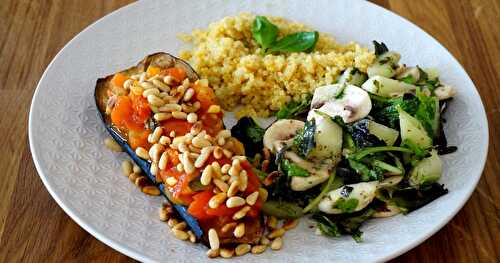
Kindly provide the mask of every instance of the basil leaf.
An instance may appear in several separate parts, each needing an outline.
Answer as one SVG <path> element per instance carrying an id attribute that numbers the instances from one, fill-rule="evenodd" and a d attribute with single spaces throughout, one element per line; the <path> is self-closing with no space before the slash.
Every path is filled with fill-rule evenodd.
<path id="1" fill-rule="evenodd" d="M 332 207 L 340 210 L 345 213 L 349 213 L 353 212 L 356 208 L 358 206 L 359 202 L 357 199 L 353 198 L 343 199 L 345 198 L 340 198 L 339 201 L 338 199 Z"/>
<path id="2" fill-rule="evenodd" d="M 278 31 L 278 27 L 270 22 L 265 16 L 256 16 L 252 24 L 251 30 L 253 37 L 258 44 L 265 50 L 271 46 L 275 41 L 277 37 Z"/>
<path id="3" fill-rule="evenodd" d="M 303 157 L 307 157 L 308 155 L 316 145 L 315 138 L 315 132 L 316 128 L 315 124 L 315 120 L 314 119 L 306 122 L 303 129 L 297 133 L 297 134 L 294 139 L 293 145 L 298 153 Z"/>
<path id="4" fill-rule="evenodd" d="M 319 38 L 319 33 L 316 31 L 312 32 L 299 32 L 292 34 L 286 36 L 275 42 L 269 50 L 273 52 L 309 52 L 313 50 Z"/>

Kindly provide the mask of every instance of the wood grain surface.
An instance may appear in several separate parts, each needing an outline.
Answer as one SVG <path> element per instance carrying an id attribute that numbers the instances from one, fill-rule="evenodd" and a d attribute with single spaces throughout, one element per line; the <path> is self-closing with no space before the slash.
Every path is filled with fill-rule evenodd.
<path id="1" fill-rule="evenodd" d="M 44 187 L 36 172 L 29 149 L 27 134 L 27 125 L 30 102 L 37 83 L 46 67 L 63 45 L 87 26 L 101 17 L 131 2 L 130 0 L 2 0 L 0 6 L 0 133 L 0 145 L 3 145 L 0 157 L 0 262 L 128 262 L 132 260 L 102 243 L 83 230 L 60 209 Z M 402 0 L 376 0 L 375 3 L 389 9 L 415 23 L 433 36 L 447 48 L 462 64 L 478 88 L 485 106 L 489 121 L 490 141 L 488 160 L 482 177 L 477 188 L 470 199 L 454 219 L 436 234 L 414 249 L 394 260 L 396 262 L 500 262 L 500 70 L 500 0 L 428 0 L 424 1 Z"/>

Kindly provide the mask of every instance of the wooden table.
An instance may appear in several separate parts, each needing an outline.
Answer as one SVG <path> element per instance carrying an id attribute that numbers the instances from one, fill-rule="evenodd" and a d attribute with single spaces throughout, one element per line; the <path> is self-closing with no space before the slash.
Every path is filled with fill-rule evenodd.
<path id="1" fill-rule="evenodd" d="M 108 13 L 127 4 L 131 0 L 3 0 L 0 6 L 0 93 L 0 145 L 5 146 L 1 152 L 0 165 L 1 176 L 0 187 L 0 262 L 37 262 L 70 261 L 128 262 L 132 260 L 101 243 L 82 229 L 61 210 L 44 187 L 36 172 L 29 149 L 27 134 L 27 125 L 30 102 L 36 85 L 46 67 L 63 45 L 88 25 Z M 374 2 L 410 20 L 431 34 L 449 50 L 465 68 L 478 88 L 486 108 L 490 126 L 490 140 L 489 157 L 482 177 L 476 190 L 465 206 L 454 219 L 435 235 L 416 248 L 396 259 L 395 261 L 412 262 L 500 262 L 500 256 L 500 162 L 500 69 L 500 2 L 496 0 L 430 0 L 426 1 L 378 0 Z"/>

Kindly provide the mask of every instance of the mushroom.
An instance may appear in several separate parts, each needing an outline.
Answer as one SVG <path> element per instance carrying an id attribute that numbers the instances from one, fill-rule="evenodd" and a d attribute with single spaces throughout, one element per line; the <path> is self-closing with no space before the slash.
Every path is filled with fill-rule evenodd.
<path id="1" fill-rule="evenodd" d="M 443 100 L 451 98 L 456 95 L 456 91 L 453 87 L 448 85 L 443 85 L 445 86 L 440 86 L 435 89 L 434 92 L 434 93 L 439 100 Z"/>
<path id="2" fill-rule="evenodd" d="M 285 157 L 300 167 L 308 171 L 310 175 L 306 177 L 300 177 L 296 176 L 292 177 L 290 185 L 293 191 L 304 191 L 313 187 L 327 180 L 330 175 L 329 168 L 331 165 L 327 164 L 319 165 L 303 159 L 295 153 L 290 151 L 285 152 Z"/>
<path id="3" fill-rule="evenodd" d="M 320 202 L 318 206 L 319 210 L 328 214 L 338 214 L 350 212 L 354 212 L 359 211 L 366 207 L 372 201 L 375 196 L 375 193 L 377 189 L 378 181 L 373 181 L 371 182 L 365 182 L 354 184 L 346 185 L 342 187 L 335 190 L 330 191 Z M 357 200 L 353 202 L 354 206 L 350 207 L 348 211 L 346 211 L 346 208 L 337 207 L 338 203 L 342 198 L 345 201 L 352 199 Z"/>
<path id="4" fill-rule="evenodd" d="M 304 122 L 296 120 L 287 119 L 283 119 L 275 122 L 269 127 L 267 129 L 265 133 L 263 138 L 263 142 L 264 146 L 274 153 L 278 151 L 283 147 L 293 142 L 293 139 L 298 131 L 304 127 Z"/>
<path id="5" fill-rule="evenodd" d="M 328 85 L 320 87 L 316 89 L 311 103 L 311 108 L 316 109 L 332 117 L 339 116 L 347 123 L 353 122 L 366 117 L 369 113 L 372 107 L 371 101 L 368 93 L 364 90 L 354 85 L 336 84 L 332 85 Z M 308 119 L 312 118 L 311 114 L 309 114 Z"/>

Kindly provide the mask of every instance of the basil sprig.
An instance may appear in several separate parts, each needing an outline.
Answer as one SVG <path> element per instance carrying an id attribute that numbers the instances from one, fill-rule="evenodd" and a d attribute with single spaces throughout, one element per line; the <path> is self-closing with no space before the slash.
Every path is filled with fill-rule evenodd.
<path id="1" fill-rule="evenodd" d="M 257 16 L 253 22 L 251 30 L 253 37 L 258 44 L 263 48 L 264 52 L 311 52 L 314 48 L 319 38 L 319 34 L 317 31 L 309 32 L 298 32 L 284 36 L 282 39 L 277 40 L 278 31 L 279 31 L 278 27 L 270 22 L 265 16 Z"/>

